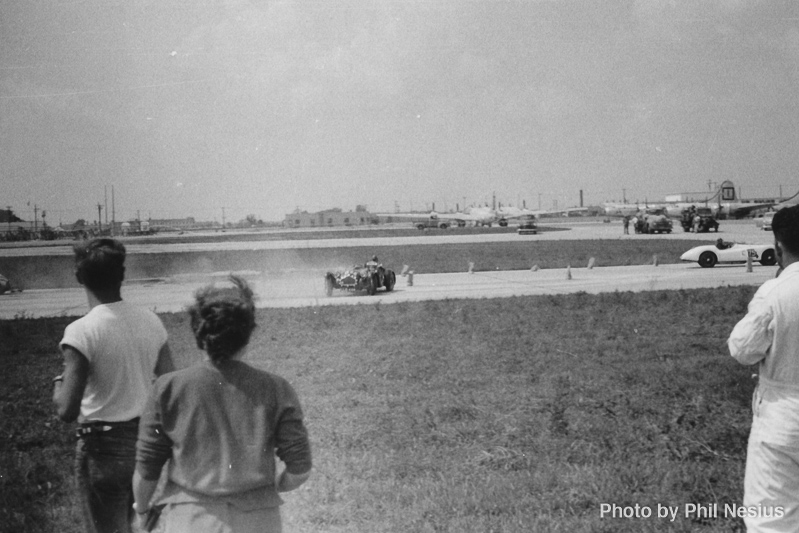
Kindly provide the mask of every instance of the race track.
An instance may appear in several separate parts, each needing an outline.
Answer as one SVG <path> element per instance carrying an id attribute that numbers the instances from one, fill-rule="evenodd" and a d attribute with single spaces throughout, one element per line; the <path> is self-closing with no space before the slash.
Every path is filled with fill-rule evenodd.
<path id="1" fill-rule="evenodd" d="M 744 265 L 720 266 L 705 270 L 694 264 L 671 264 L 673 265 L 559 269 L 437 274 L 415 274 L 412 287 L 408 277 L 399 277 L 394 291 L 387 293 L 382 290 L 372 297 L 360 292 L 335 291 L 331 298 L 324 295 L 324 279 L 285 275 L 273 278 L 265 278 L 258 274 L 245 274 L 258 297 L 257 307 L 294 307 L 336 305 L 368 305 L 464 298 L 490 298 L 529 295 L 563 294 L 577 292 L 595 293 L 620 291 L 670 290 L 745 285 L 758 285 L 775 275 L 776 267 L 764 267 L 756 264 L 749 273 Z M 78 316 L 87 312 L 86 295 L 81 288 L 72 289 L 32 290 L 0 296 L 0 320 L 21 317 Z M 215 279 L 211 277 L 199 277 L 192 280 L 158 280 L 129 283 L 123 287 L 123 298 L 159 312 L 181 312 L 191 301 L 194 290 Z"/>
<path id="2" fill-rule="evenodd" d="M 623 291 L 667 290 L 740 285 L 757 285 L 774 276 L 777 267 L 763 267 L 756 263 L 750 273 L 744 265 L 723 266 L 703 270 L 695 264 L 682 264 L 570 269 L 570 277 L 565 269 L 526 270 L 445 274 L 415 274 L 412 287 L 407 277 L 399 277 L 394 292 L 374 295 L 336 291 L 331 298 L 324 295 L 324 276 L 305 273 L 271 275 L 255 272 L 243 272 L 257 294 L 259 307 L 292 307 L 334 305 L 368 305 L 443 299 L 512 297 L 525 295 L 562 294 L 583 291 L 589 293 Z M 530 236 L 520 236 L 514 233 L 486 235 L 458 235 L 457 230 L 441 235 L 424 235 L 405 237 L 365 237 L 345 239 L 285 240 L 142 244 L 126 244 L 129 254 L 155 254 L 182 251 L 231 251 L 247 249 L 307 248 L 398 245 L 417 246 L 459 242 L 487 242 L 527 240 L 616 239 L 695 239 L 707 242 L 709 234 L 683 233 L 679 228 L 669 235 L 622 235 L 620 223 L 584 223 L 572 220 L 560 223 L 566 231 L 552 231 Z M 82 288 L 29 290 L 0 295 L 0 320 L 21 317 L 80 316 L 87 311 L 86 297 Z M 180 312 L 191 302 L 194 291 L 205 284 L 223 279 L 224 275 L 202 274 L 150 280 L 131 280 L 123 286 L 123 298 L 160 312 Z M 751 220 L 743 221 L 724 221 L 719 236 L 731 241 L 751 243 L 770 243 L 773 239 L 772 233 L 759 230 Z M 0 248 L 0 256 L 39 255 L 72 255 L 71 243 L 57 246 L 19 246 Z"/>

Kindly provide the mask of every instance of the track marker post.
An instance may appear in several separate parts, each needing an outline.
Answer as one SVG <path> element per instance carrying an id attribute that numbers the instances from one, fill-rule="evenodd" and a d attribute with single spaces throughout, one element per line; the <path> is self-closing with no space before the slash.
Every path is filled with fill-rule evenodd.
<path id="1" fill-rule="evenodd" d="M 566 278 L 567 280 L 571 280 L 572 279 L 571 268 L 570 270 L 570 265 L 567 265 L 566 272 Z"/>

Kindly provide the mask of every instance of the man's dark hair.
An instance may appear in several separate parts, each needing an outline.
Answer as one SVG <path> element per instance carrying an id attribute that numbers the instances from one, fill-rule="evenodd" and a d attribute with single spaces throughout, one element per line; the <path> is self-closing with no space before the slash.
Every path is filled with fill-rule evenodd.
<path id="1" fill-rule="evenodd" d="M 772 230 L 777 241 L 786 249 L 794 255 L 799 255 L 799 204 L 793 206 L 784 208 L 777 211 L 774 216 L 772 222 Z"/>
<path id="2" fill-rule="evenodd" d="M 100 238 L 89 241 L 84 241 L 74 246 L 75 262 L 75 274 L 80 283 L 91 290 L 109 290 L 118 288 L 124 279 L 126 250 L 123 244 L 115 239 L 105 238 Z"/>
<path id="3" fill-rule="evenodd" d="M 195 303 L 188 309 L 192 328 L 198 348 L 205 350 L 212 362 L 216 365 L 228 360 L 249 343 L 251 334 L 256 325 L 255 314 L 254 295 L 245 280 L 232 274 L 229 279 L 234 286 L 221 288 L 212 285 L 199 289 L 195 294 Z"/>

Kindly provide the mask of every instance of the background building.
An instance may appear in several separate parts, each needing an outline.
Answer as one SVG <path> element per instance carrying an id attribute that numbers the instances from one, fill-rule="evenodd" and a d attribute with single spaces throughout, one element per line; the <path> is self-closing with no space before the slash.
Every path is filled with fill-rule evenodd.
<path id="1" fill-rule="evenodd" d="M 329 227 L 352 226 L 364 226 L 378 223 L 378 217 L 368 212 L 366 209 L 358 207 L 355 211 L 343 211 L 338 208 L 311 213 L 297 209 L 292 213 L 286 215 L 284 221 L 284 225 L 288 227 L 297 228 Z"/>

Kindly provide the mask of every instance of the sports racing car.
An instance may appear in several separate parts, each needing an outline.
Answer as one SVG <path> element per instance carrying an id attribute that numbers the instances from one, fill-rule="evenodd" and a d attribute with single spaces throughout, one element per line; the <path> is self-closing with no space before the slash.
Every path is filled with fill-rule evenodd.
<path id="1" fill-rule="evenodd" d="M 357 291 L 366 290 L 369 295 L 374 295 L 379 287 L 385 287 L 387 292 L 392 291 L 396 282 L 396 276 L 393 270 L 386 269 L 374 259 L 362 265 L 356 265 L 349 269 L 342 269 L 335 272 L 327 272 L 325 279 L 325 291 L 327 296 L 331 296 L 334 289 L 350 290 Z"/>
<path id="2" fill-rule="evenodd" d="M 751 257 L 753 263 L 757 262 L 765 266 L 771 266 L 777 263 L 774 246 L 769 244 L 756 245 L 736 243 L 727 243 L 722 241 L 715 244 L 694 247 L 683 254 L 680 259 L 683 261 L 696 262 L 703 268 L 710 268 L 719 263 L 741 263 L 747 261 L 747 257 Z"/>

